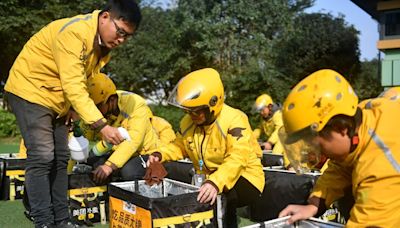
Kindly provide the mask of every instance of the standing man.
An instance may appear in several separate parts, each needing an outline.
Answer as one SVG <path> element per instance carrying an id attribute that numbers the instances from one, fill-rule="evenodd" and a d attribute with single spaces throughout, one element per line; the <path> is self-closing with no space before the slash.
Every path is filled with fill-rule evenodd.
<path id="1" fill-rule="evenodd" d="M 115 145 L 121 143 L 123 139 L 116 128 L 107 125 L 106 120 L 89 97 L 86 86 L 86 81 L 94 72 L 98 72 L 110 60 L 109 51 L 127 40 L 137 29 L 141 19 L 141 15 L 138 5 L 132 0 L 110 0 L 102 11 L 96 10 L 89 14 L 56 20 L 40 30 L 27 42 L 11 68 L 8 80 L 5 87 L 12 110 L 16 116 L 19 127 L 27 149 L 26 176 L 26 188 L 36 227 L 75 227 L 69 220 L 67 193 L 68 180 L 67 175 L 67 163 L 69 156 L 67 142 L 68 124 L 72 117 L 76 119 L 80 118 L 94 129 L 102 134 L 104 140 Z"/>

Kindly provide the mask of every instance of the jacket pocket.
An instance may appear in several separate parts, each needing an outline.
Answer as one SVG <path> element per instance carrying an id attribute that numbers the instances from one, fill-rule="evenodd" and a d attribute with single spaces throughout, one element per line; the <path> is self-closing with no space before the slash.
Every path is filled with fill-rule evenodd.
<path id="1" fill-rule="evenodd" d="M 41 88 L 42 88 L 53 91 L 62 91 L 61 83 L 57 81 L 45 81 L 47 82 L 42 82 Z"/>

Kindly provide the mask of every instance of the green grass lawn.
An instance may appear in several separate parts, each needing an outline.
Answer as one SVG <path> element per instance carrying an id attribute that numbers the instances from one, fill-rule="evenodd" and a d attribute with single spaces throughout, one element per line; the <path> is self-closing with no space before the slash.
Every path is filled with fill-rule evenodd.
<path id="1" fill-rule="evenodd" d="M 0 138 L 0 154 L 9 153 L 15 153 L 19 152 L 19 145 L 20 139 L 18 138 Z"/>

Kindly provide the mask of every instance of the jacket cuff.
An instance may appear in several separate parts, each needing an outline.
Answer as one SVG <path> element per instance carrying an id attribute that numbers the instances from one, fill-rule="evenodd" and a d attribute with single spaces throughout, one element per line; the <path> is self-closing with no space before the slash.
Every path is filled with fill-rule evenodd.
<path id="1" fill-rule="evenodd" d="M 206 183 L 208 183 L 212 185 L 217 191 L 219 194 L 219 188 L 215 185 L 217 184 L 215 184 L 211 181 L 210 180 L 206 180 L 203 184 L 204 185 Z"/>
<path id="2" fill-rule="evenodd" d="M 113 171 L 117 170 L 118 168 L 115 164 L 107 160 L 105 163 L 105 165 L 111 167 Z"/>
<path id="3" fill-rule="evenodd" d="M 158 157 L 160 162 L 162 161 L 162 154 L 159 152 L 155 152 L 150 155 L 157 157 Z"/>
<path id="4" fill-rule="evenodd" d="M 98 131 L 99 131 L 107 125 L 107 120 L 104 118 L 101 119 L 90 125 L 91 129 Z"/>

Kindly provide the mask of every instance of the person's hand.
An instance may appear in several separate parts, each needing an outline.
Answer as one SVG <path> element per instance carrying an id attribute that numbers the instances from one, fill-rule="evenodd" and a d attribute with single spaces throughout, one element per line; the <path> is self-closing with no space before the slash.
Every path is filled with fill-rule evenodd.
<path id="1" fill-rule="evenodd" d="M 102 165 L 98 167 L 93 172 L 93 178 L 96 183 L 104 183 L 105 180 L 110 176 L 113 171 L 113 170 L 110 166 L 104 165 Z"/>
<path id="2" fill-rule="evenodd" d="M 308 204 L 310 205 L 289 205 L 284 209 L 280 212 L 278 217 L 283 217 L 291 215 L 292 216 L 288 219 L 288 223 L 291 224 L 299 220 L 302 220 L 307 219 L 315 215 L 318 211 L 318 207 L 317 207 L 314 205 Z"/>
<path id="3" fill-rule="evenodd" d="M 149 155 L 148 159 L 146 163 L 147 167 L 151 166 L 149 165 L 155 162 L 159 162 L 159 157 L 153 155 Z"/>
<path id="4" fill-rule="evenodd" d="M 218 194 L 218 190 L 212 184 L 208 182 L 206 182 L 200 187 L 199 192 L 197 199 L 200 203 L 206 203 L 210 202 L 210 205 L 213 205 L 216 199 Z"/>
<path id="5" fill-rule="evenodd" d="M 73 110 L 75 109 L 70 108 L 66 115 L 65 120 L 65 125 L 70 126 L 71 126 L 71 124 L 75 121 L 81 120 L 80 119 L 80 118 L 78 114 Z"/>
<path id="6" fill-rule="evenodd" d="M 101 129 L 100 132 L 102 135 L 102 139 L 111 144 L 116 145 L 120 144 L 124 139 L 119 132 L 117 128 L 107 125 Z"/>
<path id="7" fill-rule="evenodd" d="M 272 150 L 272 144 L 268 142 L 264 142 L 262 145 L 262 148 L 265 150 Z"/>

